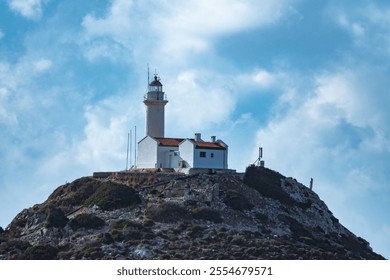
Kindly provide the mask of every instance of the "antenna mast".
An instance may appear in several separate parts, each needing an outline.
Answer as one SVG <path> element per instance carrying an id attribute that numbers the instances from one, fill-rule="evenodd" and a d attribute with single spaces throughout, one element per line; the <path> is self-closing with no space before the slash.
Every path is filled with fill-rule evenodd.
<path id="1" fill-rule="evenodd" d="M 147 63 L 147 71 L 148 77 L 148 81 L 147 85 L 149 86 L 150 81 L 149 72 L 149 63 Z"/>
<path id="2" fill-rule="evenodd" d="M 258 159 L 254 162 L 254 166 L 255 165 L 259 167 L 264 167 L 265 163 L 263 159 L 262 161 L 263 153 L 263 147 L 259 147 L 259 155 Z"/>

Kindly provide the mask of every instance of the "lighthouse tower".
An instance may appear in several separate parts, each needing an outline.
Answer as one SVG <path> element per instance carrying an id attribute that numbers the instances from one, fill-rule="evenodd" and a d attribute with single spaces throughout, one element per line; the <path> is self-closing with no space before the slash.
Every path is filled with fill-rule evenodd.
<path id="1" fill-rule="evenodd" d="M 156 74 L 153 81 L 148 85 L 148 91 L 144 97 L 144 103 L 146 107 L 146 119 L 145 126 L 146 124 L 145 132 L 146 136 L 159 137 L 164 137 L 165 110 L 165 106 L 168 102 L 164 93 L 162 90 L 162 85 L 159 78 Z"/>

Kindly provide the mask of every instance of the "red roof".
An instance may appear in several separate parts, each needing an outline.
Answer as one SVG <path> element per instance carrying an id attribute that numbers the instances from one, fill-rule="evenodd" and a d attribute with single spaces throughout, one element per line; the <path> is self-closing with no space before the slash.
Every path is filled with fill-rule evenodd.
<path id="1" fill-rule="evenodd" d="M 224 146 L 217 142 L 208 142 L 196 141 L 192 140 L 195 142 L 197 148 L 208 149 L 220 149 L 225 150 L 226 148 Z"/>
<path id="2" fill-rule="evenodd" d="M 184 139 L 180 138 L 154 138 L 159 141 L 161 147 L 162 146 L 169 146 L 178 147 L 179 145 Z"/>
<path id="3" fill-rule="evenodd" d="M 209 142 L 199 141 L 195 141 L 195 139 L 189 139 L 196 144 L 196 148 L 207 149 L 214 149 L 225 150 L 226 148 L 221 143 L 217 142 Z M 158 141 L 160 146 L 165 146 L 178 147 L 180 143 L 184 141 L 186 139 L 180 138 L 166 138 L 156 137 L 155 139 Z"/>

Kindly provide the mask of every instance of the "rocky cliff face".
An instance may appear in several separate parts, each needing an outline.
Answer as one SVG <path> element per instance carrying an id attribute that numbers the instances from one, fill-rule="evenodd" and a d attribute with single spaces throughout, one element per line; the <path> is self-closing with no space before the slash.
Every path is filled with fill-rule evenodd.
<path id="1" fill-rule="evenodd" d="M 252 166 L 248 168 L 245 174 L 202 174 L 187 176 L 182 174 L 157 172 L 153 173 L 134 172 L 113 174 L 104 178 L 84 177 L 56 189 L 45 202 L 22 211 L 4 231 L 0 231 L 0 259 L 384 259 L 370 248 L 368 242 L 356 236 L 343 226 L 339 222 L 315 193 L 292 178 L 287 178 L 272 170 Z"/>

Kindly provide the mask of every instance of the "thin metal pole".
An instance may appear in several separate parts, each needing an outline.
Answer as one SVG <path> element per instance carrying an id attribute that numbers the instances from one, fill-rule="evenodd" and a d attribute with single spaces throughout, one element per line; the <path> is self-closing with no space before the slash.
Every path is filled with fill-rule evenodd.
<path id="1" fill-rule="evenodd" d="M 134 148 L 134 165 L 136 168 L 137 164 L 137 159 L 136 161 L 137 155 L 137 150 L 136 152 L 137 142 L 136 129 L 136 125 L 135 127 L 135 132 L 134 141 L 135 139 Z"/>
<path id="2" fill-rule="evenodd" d="M 127 150 L 126 165 L 126 169 L 124 170 L 128 170 L 129 153 L 129 144 L 130 136 L 128 132 L 127 146 Z"/>
<path id="3" fill-rule="evenodd" d="M 132 130 L 130 130 L 130 150 L 129 148 L 130 154 L 129 158 L 130 160 L 130 169 L 132 166 L 132 140 L 133 142 L 132 135 Z"/>

